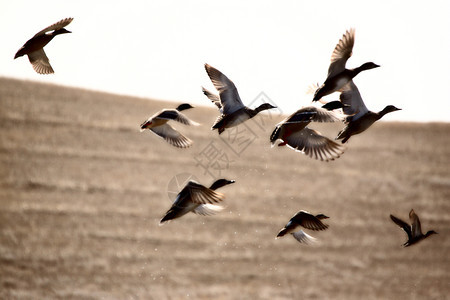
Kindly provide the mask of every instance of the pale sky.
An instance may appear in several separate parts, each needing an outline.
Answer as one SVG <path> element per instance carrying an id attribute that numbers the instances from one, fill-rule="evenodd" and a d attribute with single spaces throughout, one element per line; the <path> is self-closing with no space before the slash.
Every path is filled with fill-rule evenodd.
<path id="1" fill-rule="evenodd" d="M 305 1 L 207 1 L 59 1 L 33 1 L 11 0 L 0 3 L 0 24 L 2 39 L 0 50 L 0 76 L 46 82 L 148 98 L 190 103 L 214 107 L 201 92 L 201 85 L 214 90 L 203 66 L 206 62 L 225 73 L 236 85 L 244 104 L 250 104 L 262 91 L 286 114 L 311 103 L 312 95 L 305 94 L 310 84 L 323 82 L 326 76 L 332 51 L 346 29 L 353 27 L 357 30 L 353 55 L 346 64 L 349 69 L 368 61 L 373 61 L 382 67 L 361 73 L 354 79 L 368 108 L 377 112 L 390 103 L 404 110 L 384 116 L 383 120 L 396 121 L 450 121 L 450 1 Z M 40 30 L 66 17 L 73 17 L 74 21 L 66 28 L 74 33 L 56 37 L 45 49 L 55 71 L 54 75 L 42 75 L 35 73 L 26 57 L 13 59 L 15 53 L 30 38 Z M 330 99 L 337 99 L 339 94 L 333 94 Z"/>

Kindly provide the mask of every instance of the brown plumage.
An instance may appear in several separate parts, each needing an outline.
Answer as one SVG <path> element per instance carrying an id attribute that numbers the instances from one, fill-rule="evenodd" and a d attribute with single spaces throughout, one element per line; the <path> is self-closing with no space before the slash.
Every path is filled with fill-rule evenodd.
<path id="1" fill-rule="evenodd" d="M 339 41 L 334 50 L 331 57 L 331 63 L 329 67 L 327 77 L 325 81 L 315 92 L 313 101 L 318 101 L 323 97 L 339 90 L 346 84 L 362 71 L 379 67 L 380 66 L 372 62 L 367 62 L 356 68 L 352 69 L 346 69 L 346 62 L 351 56 L 355 38 L 355 29 L 351 29 L 347 31 Z"/>
<path id="2" fill-rule="evenodd" d="M 396 224 L 403 230 L 404 230 L 407 235 L 408 239 L 402 246 L 407 247 L 417 243 L 433 234 L 438 234 L 433 230 L 429 230 L 426 234 L 422 234 L 421 225 L 419 218 L 416 214 L 412 208 L 409 214 L 411 225 L 396 217 L 391 214 L 390 217 L 392 221 Z"/>
<path id="3" fill-rule="evenodd" d="M 311 213 L 301 210 L 295 214 L 285 226 L 278 233 L 276 238 L 281 237 L 289 233 L 291 233 L 295 239 L 301 243 L 309 243 L 315 241 L 315 238 L 307 234 L 301 229 L 296 231 L 298 227 L 303 227 L 310 230 L 319 231 L 327 229 L 329 225 L 322 223 L 321 220 L 330 218 L 323 214 L 313 215 Z"/>
<path id="4" fill-rule="evenodd" d="M 272 147 L 278 139 L 284 141 L 277 146 L 287 146 L 296 151 L 298 151 L 313 158 L 323 161 L 333 160 L 340 157 L 346 148 L 322 135 L 317 131 L 306 127 L 310 122 L 331 122 L 342 121 L 342 116 L 336 113 L 323 108 L 319 108 L 311 106 L 300 109 L 278 124 L 272 133 L 270 139 Z"/>
<path id="5" fill-rule="evenodd" d="M 191 108 L 194 108 L 190 104 L 187 103 L 179 105 L 176 109 L 164 109 L 158 112 L 152 116 L 140 125 L 141 131 L 148 129 L 165 140 L 172 145 L 179 148 L 185 148 L 190 147 L 193 143 L 190 139 L 186 137 L 179 132 L 168 123 L 171 119 L 172 120 L 179 122 L 185 125 L 189 125 L 198 126 L 199 124 L 191 120 L 179 111 Z"/>
<path id="6" fill-rule="evenodd" d="M 36 72 L 40 74 L 49 74 L 54 73 L 54 71 L 50 64 L 49 60 L 45 53 L 43 48 L 57 35 L 71 32 L 63 28 L 68 25 L 72 22 L 73 18 L 67 18 L 47 27 L 39 32 L 26 42 L 18 51 L 15 55 L 14 59 L 27 54 L 29 60 L 33 67 Z"/>
<path id="7" fill-rule="evenodd" d="M 190 212 L 193 212 L 200 215 L 213 215 L 223 210 L 222 206 L 217 203 L 221 202 L 224 198 L 224 195 L 220 193 L 215 192 L 216 189 L 235 182 L 234 180 L 220 179 L 217 180 L 208 188 L 194 181 L 189 181 L 177 196 L 173 204 L 160 221 L 160 225 L 164 224 L 164 223 L 173 219 L 178 218 Z"/>
<path id="8" fill-rule="evenodd" d="M 396 111 L 401 110 L 401 109 L 391 105 L 386 106 L 381 112 L 373 112 L 368 110 L 363 101 L 358 89 L 352 80 L 344 87 L 339 99 L 344 104 L 343 111 L 347 116 L 345 120 L 346 126 L 338 133 L 337 140 L 342 139 L 342 143 L 346 143 L 351 136 L 358 134 L 366 130 L 378 120 L 382 118 L 385 114 Z"/>
<path id="9" fill-rule="evenodd" d="M 217 129 L 220 135 L 226 128 L 234 127 L 253 117 L 261 111 L 277 107 L 265 102 L 255 109 L 250 109 L 243 104 L 238 93 L 237 89 L 232 81 L 221 72 L 215 68 L 205 63 L 205 69 L 213 84 L 219 93 L 218 96 L 210 92 L 204 88 L 203 89 L 204 94 L 218 107 L 221 114 L 216 120 L 211 129 Z"/>

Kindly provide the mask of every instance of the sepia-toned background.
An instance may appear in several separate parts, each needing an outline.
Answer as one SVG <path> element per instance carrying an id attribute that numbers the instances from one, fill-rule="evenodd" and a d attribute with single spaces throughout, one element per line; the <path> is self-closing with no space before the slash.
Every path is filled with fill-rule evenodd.
<path id="1" fill-rule="evenodd" d="M 332 162 L 320 162 L 286 148 L 270 147 L 269 137 L 274 125 L 283 118 L 277 110 L 259 115 L 237 131 L 227 130 L 220 137 L 209 129 L 217 115 L 215 107 L 199 107 L 186 111 L 186 115 L 203 125 L 196 127 L 173 124 L 177 129 L 195 142 L 192 148 L 180 150 L 147 131 L 140 134 L 139 124 L 159 109 L 174 107 L 178 104 L 90 91 L 34 82 L 0 78 L 0 299 L 363 299 L 446 299 L 450 291 L 449 235 L 450 231 L 450 125 L 446 123 L 421 123 L 379 122 L 363 134 L 351 138 L 342 157 Z M 226 209 L 215 217 L 205 217 L 189 214 L 159 227 L 159 220 L 171 204 L 168 193 L 170 182 L 177 174 L 190 173 L 207 186 L 218 176 L 237 181 L 224 188 Z M 309 233 L 319 240 L 315 245 L 301 245 L 289 235 L 276 240 L 275 236 L 293 214 L 301 209 L 328 215 L 329 230 Z M 388 218 L 391 213 L 406 221 L 411 207 L 420 216 L 424 232 L 432 228 L 439 233 L 412 247 L 401 248 L 407 236 Z M 343 124 L 311 125 L 332 138 Z"/>

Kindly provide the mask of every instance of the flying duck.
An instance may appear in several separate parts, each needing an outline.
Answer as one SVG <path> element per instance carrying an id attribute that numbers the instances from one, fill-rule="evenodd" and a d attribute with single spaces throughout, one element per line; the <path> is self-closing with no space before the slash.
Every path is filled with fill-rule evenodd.
<path id="1" fill-rule="evenodd" d="M 152 116 L 147 120 L 140 125 L 141 132 L 147 129 L 151 130 L 152 132 L 161 137 L 171 144 L 176 147 L 182 148 L 186 148 L 191 146 L 193 142 L 191 140 L 180 133 L 177 130 L 167 123 L 171 120 L 177 121 L 183 124 L 188 125 L 198 126 L 200 124 L 193 121 L 180 112 L 194 107 L 189 104 L 185 103 L 180 105 L 175 109 L 164 109 L 157 113 Z"/>
<path id="2" fill-rule="evenodd" d="M 234 180 L 221 179 L 217 180 L 208 188 L 192 180 L 187 183 L 177 196 L 173 204 L 160 221 L 160 225 L 164 224 L 164 223 L 173 219 L 178 218 L 190 212 L 205 216 L 215 214 L 223 210 L 223 206 L 216 204 L 224 199 L 224 195 L 215 191 L 216 189 L 235 182 Z"/>
<path id="3" fill-rule="evenodd" d="M 346 125 L 338 134 L 336 140 L 342 139 L 342 143 L 346 143 L 352 135 L 358 134 L 366 130 L 378 120 L 382 118 L 385 114 L 396 111 L 402 110 L 392 105 L 389 105 L 379 112 L 373 112 L 368 110 L 363 101 L 360 93 L 353 81 L 349 81 L 343 89 L 342 93 L 340 95 L 340 101 L 344 104 L 343 111 L 347 116 L 344 121 Z"/>
<path id="4" fill-rule="evenodd" d="M 254 109 L 251 109 L 243 105 L 234 83 L 218 70 L 207 64 L 205 64 L 206 71 L 214 86 L 219 92 L 218 96 L 208 91 L 204 87 L 203 90 L 204 94 L 218 107 L 221 114 L 216 120 L 211 129 L 217 129 L 220 135 L 226 128 L 234 127 L 253 117 L 263 110 L 277 108 L 268 103 L 264 103 Z"/>
<path id="5" fill-rule="evenodd" d="M 52 25 L 51 25 L 44 29 L 39 32 L 26 42 L 18 51 L 15 55 L 14 59 L 24 55 L 28 55 L 28 58 L 33 68 L 37 73 L 42 74 L 48 74 L 55 73 L 49 62 L 49 60 L 44 51 L 43 47 L 47 45 L 56 35 L 67 33 L 71 33 L 71 31 L 66 30 L 64 27 L 68 25 L 72 22 L 73 18 L 66 18 Z M 50 31 L 53 32 L 46 33 Z"/>
<path id="6" fill-rule="evenodd" d="M 412 208 L 409 214 L 411 225 L 396 217 L 391 214 L 390 217 L 394 223 L 400 227 L 400 228 L 406 232 L 408 239 L 402 246 L 407 247 L 417 243 L 422 240 L 433 234 L 438 234 L 433 230 L 429 230 L 426 234 L 422 234 L 421 225 L 419 218 L 416 214 Z"/>
<path id="7" fill-rule="evenodd" d="M 303 230 L 299 229 L 298 231 L 295 230 L 299 227 L 304 227 L 304 228 L 316 231 L 324 230 L 328 228 L 328 225 L 321 222 L 321 220 L 329 218 L 323 214 L 313 215 L 306 211 L 301 210 L 295 214 L 285 226 L 281 229 L 276 238 L 282 237 L 288 233 L 291 233 L 298 242 L 308 244 L 315 241 L 315 238 L 307 234 Z"/>
<path id="8" fill-rule="evenodd" d="M 355 37 L 355 29 L 351 29 L 347 31 L 339 41 L 334 50 L 331 57 L 331 63 L 329 67 L 327 77 L 325 81 L 315 92 L 313 101 L 318 101 L 323 97 L 339 90 L 346 84 L 362 71 L 380 67 L 376 63 L 370 62 L 365 63 L 358 67 L 353 69 L 346 69 L 345 65 L 347 61 L 351 56 Z"/>
<path id="9" fill-rule="evenodd" d="M 323 161 L 333 160 L 340 157 L 345 150 L 345 148 L 314 130 L 307 127 L 310 122 L 331 122 L 342 121 L 343 117 L 342 115 L 323 108 L 319 108 L 314 106 L 309 106 L 300 109 L 278 124 L 272 133 L 270 139 L 272 147 L 278 139 L 284 141 L 277 146 L 287 146 L 292 149 L 300 152 L 313 158 Z M 343 107 L 335 103 L 327 104 L 329 110 Z"/>

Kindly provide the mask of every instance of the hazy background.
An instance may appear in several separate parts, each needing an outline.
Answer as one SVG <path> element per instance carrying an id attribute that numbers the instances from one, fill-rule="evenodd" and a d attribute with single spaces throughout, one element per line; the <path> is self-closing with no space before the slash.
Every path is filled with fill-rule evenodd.
<path id="1" fill-rule="evenodd" d="M 310 84 L 324 81 L 333 49 L 345 30 L 351 27 L 356 28 L 356 40 L 353 55 L 348 62 L 348 67 L 355 67 L 369 60 L 380 64 L 381 68 L 362 73 L 355 80 L 369 109 L 379 111 L 388 103 L 404 109 L 386 116 L 384 120 L 421 121 L 449 121 L 450 63 L 450 20 L 448 16 L 450 5 L 449 1 L 379 1 L 371 3 L 360 1 L 259 1 L 72 1 L 3 1 L 0 5 L 0 25 L 2 37 L 0 52 L 0 76 L 36 80 L 136 96 L 211 105 L 201 92 L 201 85 L 212 86 L 202 65 L 207 62 L 222 71 L 236 83 L 244 103 L 249 103 L 262 91 L 286 113 L 308 104 L 312 96 L 304 94 Z M 57 37 L 45 50 L 55 71 L 54 75 L 43 76 L 35 73 L 25 57 L 13 61 L 15 52 L 38 31 L 65 17 L 74 17 L 74 21 L 67 27 L 73 34 Z"/>
<path id="2" fill-rule="evenodd" d="M 270 147 L 270 132 L 283 116 L 262 114 L 239 126 L 246 148 L 240 147 L 241 139 L 236 142 L 234 129 L 227 130 L 220 136 L 209 129 L 217 114 L 216 108 L 200 107 L 186 111 L 188 117 L 203 124 L 195 127 L 173 124 L 176 128 L 193 140 L 195 145 L 187 149 L 178 149 L 149 132 L 139 132 L 139 124 L 152 111 L 167 107 L 169 103 L 30 82 L 0 78 L 0 299 L 149 299 L 162 300 L 185 299 L 343 299 L 447 299 L 450 292 L 450 216 L 450 123 L 379 122 L 363 134 L 350 138 L 346 152 L 338 159 L 328 163 L 317 161 L 284 147 Z M 171 204 L 168 194 L 173 177 L 183 173 L 189 173 L 208 186 L 218 176 L 236 180 L 235 184 L 219 189 L 226 195 L 224 211 L 211 218 L 188 214 L 163 226 L 157 224 Z M 317 245 L 301 245 L 289 235 L 276 240 L 275 236 L 293 214 L 301 209 L 326 214 L 329 228 L 322 232 L 308 232 L 319 240 Z M 406 221 L 412 207 L 421 219 L 423 231 L 434 229 L 439 233 L 412 247 L 401 248 L 407 236 L 388 218 L 391 213 Z M 329 137 L 334 137 L 344 124 L 310 124 Z M 219 150 L 219 157 L 202 155 L 211 144 Z M 209 156 L 214 164 L 207 167 Z"/>

